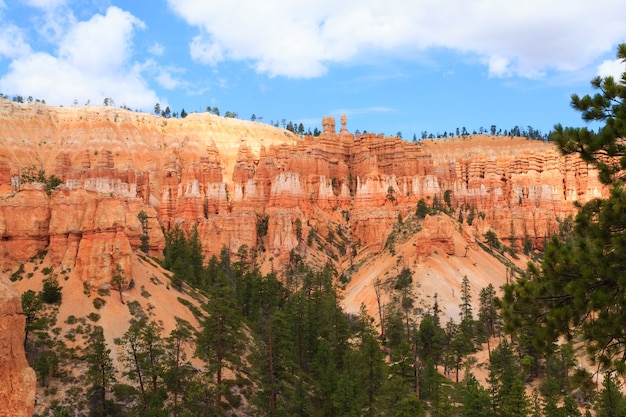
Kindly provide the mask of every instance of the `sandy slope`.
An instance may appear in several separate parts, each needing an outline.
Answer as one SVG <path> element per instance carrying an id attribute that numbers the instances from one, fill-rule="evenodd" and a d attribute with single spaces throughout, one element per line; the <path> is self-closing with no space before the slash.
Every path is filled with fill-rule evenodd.
<path id="1" fill-rule="evenodd" d="M 416 307 L 425 310 L 433 306 L 435 293 L 440 307 L 442 309 L 444 322 L 451 318 L 458 320 L 461 301 L 461 284 L 464 276 L 468 276 L 475 312 L 478 305 L 480 290 L 491 283 L 497 290 L 507 281 L 507 266 L 482 249 L 466 236 L 455 230 L 453 234 L 454 248 L 454 255 L 449 255 L 437 248 L 428 256 L 417 256 L 415 248 L 418 243 L 417 235 L 397 247 L 395 256 L 385 251 L 363 263 L 346 287 L 342 304 L 347 312 L 358 315 L 361 304 L 365 305 L 369 313 L 378 323 L 379 317 L 374 287 L 377 278 L 383 283 L 396 277 L 405 266 L 413 271 L 413 290 L 417 300 Z M 382 297 L 384 305 L 390 302 L 392 290 L 387 286 Z M 513 261 L 523 269 L 528 260 L 523 255 L 519 255 L 521 259 Z M 448 223 L 455 224 L 451 218 L 442 215 Z"/>

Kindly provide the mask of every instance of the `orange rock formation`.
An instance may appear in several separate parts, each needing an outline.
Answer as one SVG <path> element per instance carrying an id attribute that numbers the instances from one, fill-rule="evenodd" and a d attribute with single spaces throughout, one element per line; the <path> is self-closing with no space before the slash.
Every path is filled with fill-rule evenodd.
<path id="1" fill-rule="evenodd" d="M 257 220 L 263 216 L 269 216 L 268 233 L 263 239 L 268 255 L 279 261 L 287 260 L 289 251 L 299 246 L 294 223 L 300 218 L 305 236 L 313 227 L 323 239 L 336 226 L 345 229 L 353 244 L 376 253 L 381 250 L 397 217 L 414 211 L 419 198 L 431 204 L 436 197 L 442 204 L 447 190 L 451 190 L 451 207 L 473 207 L 478 217 L 472 226 L 463 226 L 468 238 L 482 238 L 491 227 L 504 242 L 519 244 L 524 237 L 538 246 L 558 229 L 557 221 L 574 212 L 573 204 L 601 196 L 604 191 L 591 168 L 577 158 L 560 156 L 553 144 L 519 138 L 478 136 L 468 139 L 407 142 L 397 138 L 371 134 L 354 135 L 348 132 L 346 118 L 341 119 L 341 133 L 336 133 L 334 117 L 324 117 L 321 137 L 300 137 L 265 124 L 223 118 L 208 114 L 190 114 L 186 119 L 169 119 L 108 107 L 56 108 L 38 104 L 17 104 L 0 99 L 0 267 L 5 270 L 45 249 L 64 267 L 76 268 L 82 280 L 96 286 L 108 281 L 118 264 L 130 275 L 129 253 L 140 244 L 141 228 L 136 215 L 143 210 L 149 215 L 150 253 L 159 256 L 164 246 L 164 232 L 176 226 L 188 230 L 197 225 L 206 256 L 216 255 L 224 245 L 235 251 L 242 245 L 257 245 Z M 42 184 L 21 184 L 19 175 L 30 165 L 61 178 L 64 184 L 48 196 Z M 437 245 L 444 245 L 447 232 L 435 223 L 427 225 L 439 239 Z"/>
<path id="2" fill-rule="evenodd" d="M 1 415 L 8 417 L 28 417 L 32 416 L 34 409 L 36 378 L 34 370 L 28 366 L 24 350 L 25 324 L 25 317 L 22 313 L 20 297 L 15 288 L 4 278 L 0 277 L 0 393 Z"/>

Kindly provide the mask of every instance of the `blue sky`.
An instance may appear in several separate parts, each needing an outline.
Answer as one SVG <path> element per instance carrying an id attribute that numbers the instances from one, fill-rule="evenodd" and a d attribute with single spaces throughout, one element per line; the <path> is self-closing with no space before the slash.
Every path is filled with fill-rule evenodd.
<path id="1" fill-rule="evenodd" d="M 625 67 L 614 60 L 616 44 L 626 41 L 626 4 L 621 0 L 526 0 L 521 2 L 494 0 L 220 0 L 141 0 L 129 1 L 99 0 L 0 0 L 0 92 L 9 96 L 20 95 L 43 99 L 53 105 L 100 105 L 107 96 L 117 104 L 151 112 L 157 102 L 176 111 L 204 111 L 208 106 L 238 113 L 239 118 L 262 117 L 264 122 L 286 119 L 312 129 L 321 128 L 322 116 L 348 114 L 348 129 L 395 135 L 398 131 L 407 139 L 424 131 L 434 134 L 465 127 L 470 131 L 495 124 L 500 129 L 529 125 L 546 133 L 557 123 L 580 126 L 584 124 L 569 105 L 570 93 L 590 94 L 589 80 L 597 75 L 621 74 Z"/>

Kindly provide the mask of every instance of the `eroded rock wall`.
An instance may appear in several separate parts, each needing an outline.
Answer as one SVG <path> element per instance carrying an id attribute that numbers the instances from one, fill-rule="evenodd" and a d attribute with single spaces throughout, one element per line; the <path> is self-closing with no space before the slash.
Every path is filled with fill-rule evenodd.
<path id="1" fill-rule="evenodd" d="M 21 301 L 18 293 L 7 279 L 0 275 L 0 414 L 7 417 L 29 417 L 33 415 L 36 385 L 36 376 L 34 370 L 27 364 L 24 348 L 25 326 L 25 317 L 22 313 Z"/>
<path id="2" fill-rule="evenodd" d="M 478 136 L 474 138 L 411 142 L 381 135 L 348 133 L 346 118 L 341 120 L 341 132 L 336 134 L 334 118 L 324 118 L 324 132 L 318 137 L 300 137 L 268 125 L 218 117 L 210 114 L 192 114 L 184 119 L 169 119 L 112 108 L 57 108 L 34 104 L 17 104 L 0 99 L 0 241 L 1 267 L 5 270 L 47 248 L 58 263 L 77 269 L 82 280 L 94 285 L 107 281 L 119 265 L 126 272 L 131 249 L 139 247 L 142 230 L 136 216 L 143 209 L 149 216 L 150 253 L 159 257 L 165 243 L 163 232 L 178 226 L 187 231 L 197 226 L 207 259 L 226 246 L 235 252 L 242 244 L 253 248 L 260 240 L 257 231 L 258 220 L 268 216 L 267 235 L 262 237 L 263 246 L 277 262 L 283 262 L 313 229 L 324 240 L 333 229 L 342 228 L 352 243 L 375 252 L 381 251 L 395 221 L 414 211 L 420 198 L 430 205 L 449 197 L 450 209 L 467 214 L 471 206 L 477 221 L 463 226 L 468 236 L 480 239 L 492 228 L 504 242 L 519 245 L 523 239 L 531 239 L 538 248 L 558 227 L 558 221 L 575 212 L 573 202 L 586 202 L 605 193 L 594 171 L 578 158 L 561 156 L 552 144 L 520 138 Z M 41 184 L 22 184 L 21 175 L 30 165 L 61 178 L 63 185 L 48 194 Z M 297 237 L 295 224 L 300 219 L 304 236 Z"/>

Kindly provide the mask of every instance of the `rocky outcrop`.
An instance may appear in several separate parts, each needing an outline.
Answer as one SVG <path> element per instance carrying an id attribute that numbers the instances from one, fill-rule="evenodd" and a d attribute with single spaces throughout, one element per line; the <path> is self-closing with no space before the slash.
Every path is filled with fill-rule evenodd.
<path id="1" fill-rule="evenodd" d="M 420 198 L 430 206 L 438 204 L 463 221 L 462 229 L 470 239 L 482 239 L 490 228 L 506 243 L 519 246 L 526 240 L 538 247 L 558 229 L 558 221 L 575 212 L 574 204 L 604 195 L 594 170 L 577 158 L 560 156 L 553 144 L 519 138 L 480 136 L 470 138 L 408 142 L 395 137 L 371 134 L 350 134 L 344 117 L 338 134 L 334 117 L 323 118 L 323 133 L 318 137 L 301 137 L 268 125 L 218 117 L 210 114 L 190 114 L 186 119 L 170 119 L 113 108 L 56 108 L 35 104 L 18 104 L 0 100 L 0 263 L 4 270 L 46 248 L 57 263 L 76 268 L 82 280 L 98 286 L 119 266 L 126 272 L 130 253 L 139 246 L 142 231 L 136 216 L 143 209 L 149 216 L 150 253 L 159 256 L 165 243 L 163 232 L 173 228 L 198 229 L 206 258 L 218 254 L 224 245 L 235 252 L 242 244 L 252 248 L 259 243 L 279 263 L 311 233 L 325 240 L 330 230 L 345 229 L 351 245 L 375 253 L 381 250 L 397 218 L 414 212 Z M 32 165 L 62 179 L 63 185 L 48 195 L 41 185 L 21 184 L 20 172 Z M 268 216 L 267 235 L 258 236 L 257 223 Z M 298 239 L 294 225 L 298 219 L 303 227 Z M 446 234 L 433 224 L 433 233 Z M 469 224 L 470 210 L 476 220 Z M 437 245 L 445 245 L 445 235 Z"/>
<path id="2" fill-rule="evenodd" d="M 25 326 L 25 317 L 22 313 L 21 303 L 19 295 L 7 279 L 0 276 L 0 393 L 1 415 L 8 417 L 29 417 L 33 415 L 36 385 L 36 376 L 34 370 L 27 364 L 24 348 Z"/>

